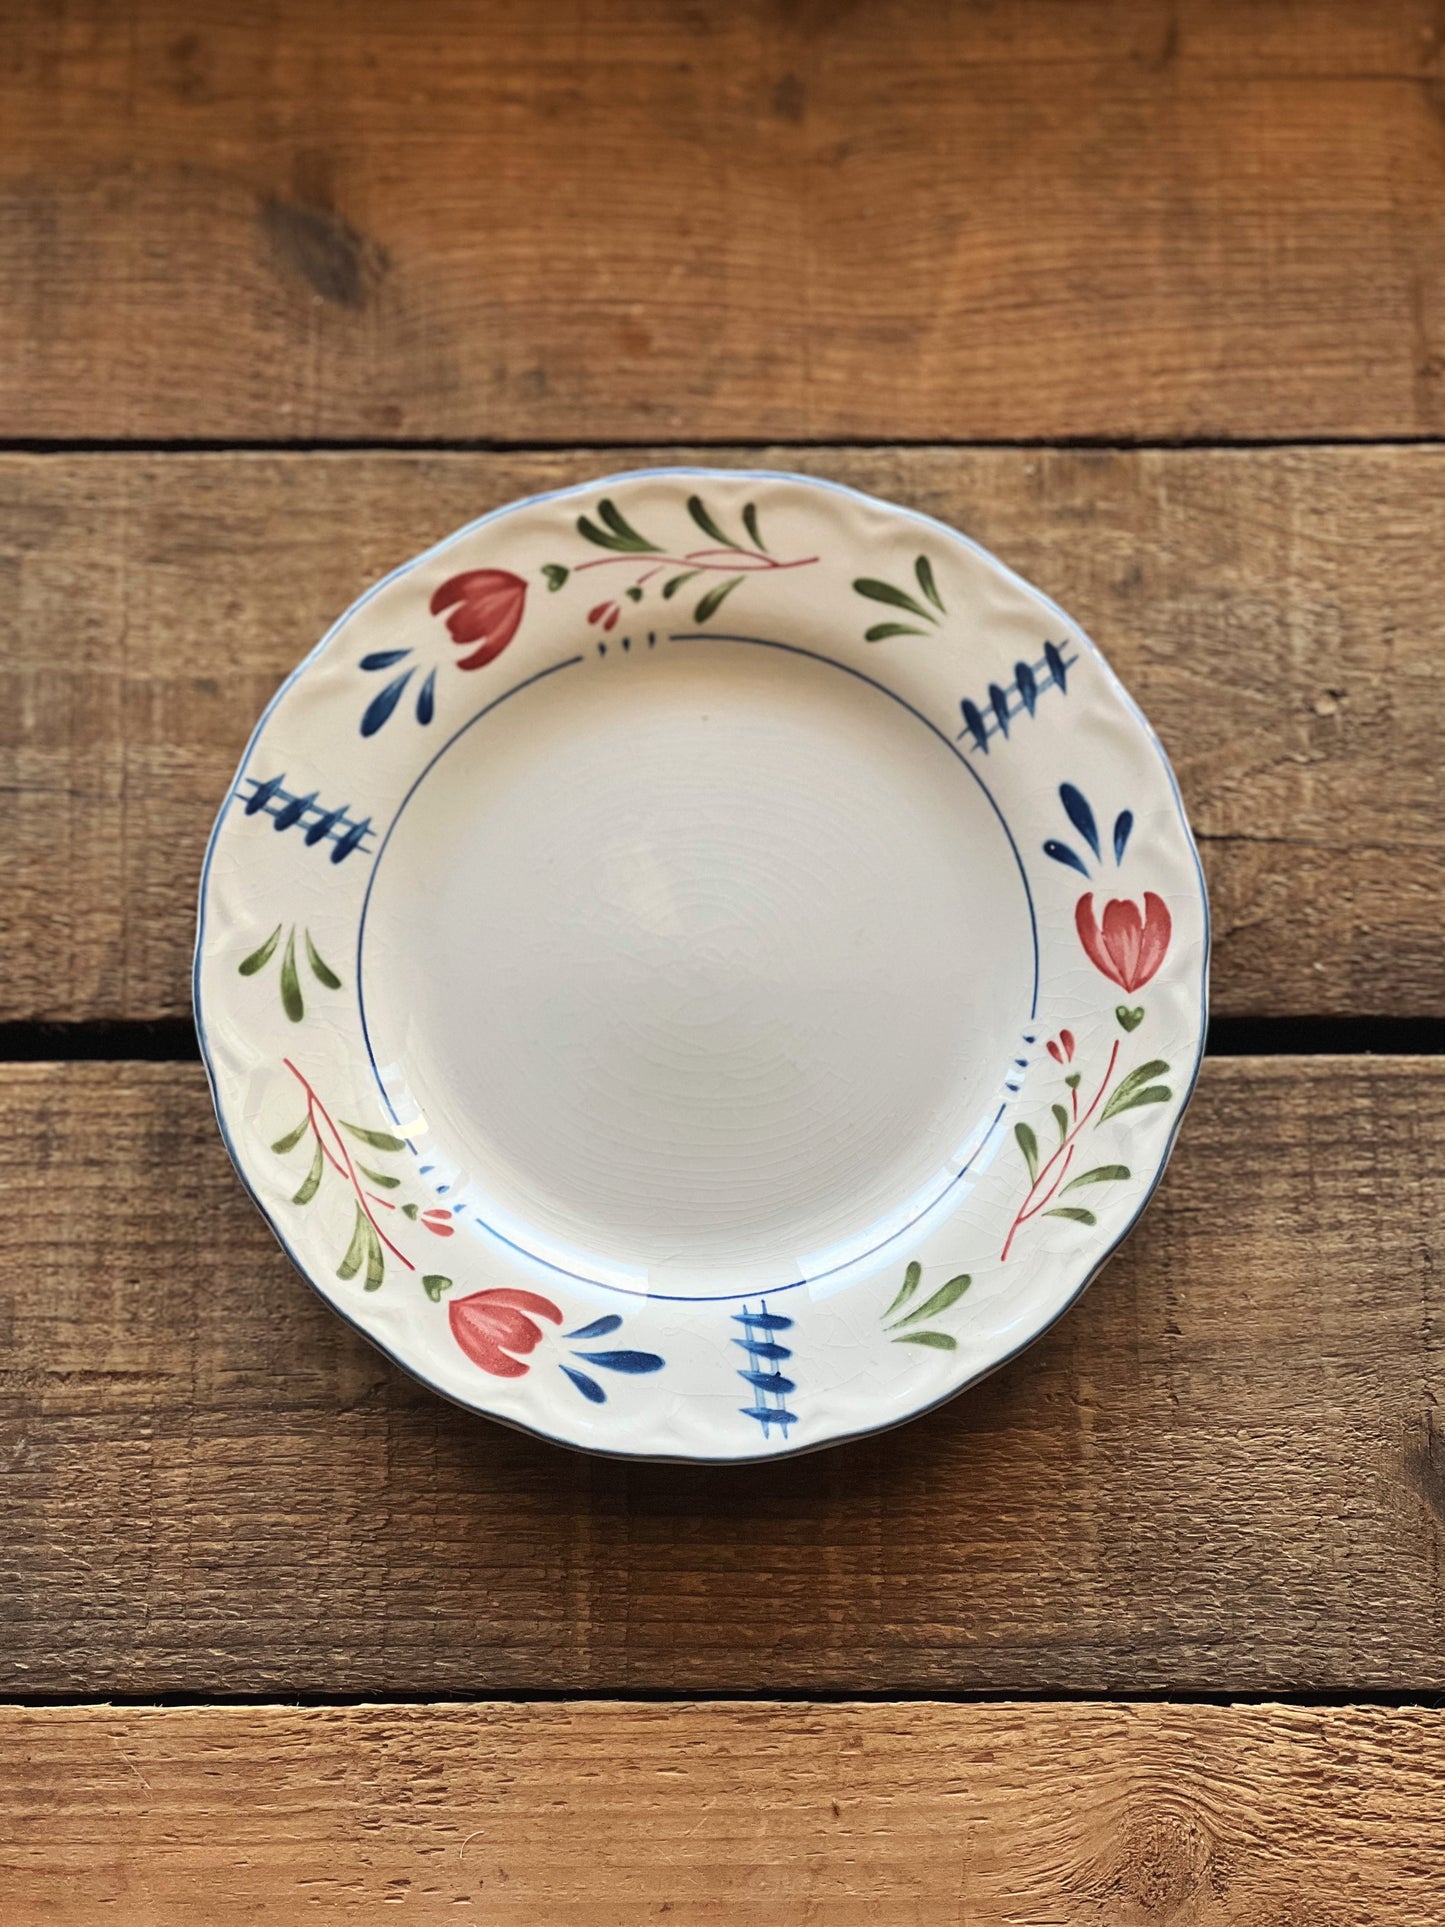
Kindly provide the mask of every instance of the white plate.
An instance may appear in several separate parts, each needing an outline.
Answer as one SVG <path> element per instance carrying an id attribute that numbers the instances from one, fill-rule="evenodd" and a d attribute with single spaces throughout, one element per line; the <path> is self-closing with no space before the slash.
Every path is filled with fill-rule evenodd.
<path id="1" fill-rule="evenodd" d="M 1162 1169 L 1202 1054 L 1209 920 L 1199 864 L 1164 752 L 1089 640 L 1061 611 L 975 545 L 935 522 L 836 486 L 790 475 L 659 469 L 519 503 L 467 528 L 369 590 L 282 687 L 261 719 L 215 827 L 204 870 L 195 977 L 198 1026 L 224 1135 L 240 1174 L 301 1272 L 339 1312 L 419 1378 L 459 1403 L 569 1444 L 618 1454 L 722 1460 L 781 1455 L 894 1424 L 933 1405 L 1018 1353 L 1071 1303 L 1138 1216 Z"/>

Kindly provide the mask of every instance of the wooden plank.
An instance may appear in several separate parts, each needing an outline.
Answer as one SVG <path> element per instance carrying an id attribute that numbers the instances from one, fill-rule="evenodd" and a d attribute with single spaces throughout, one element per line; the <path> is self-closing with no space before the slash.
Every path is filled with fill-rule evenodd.
<path id="1" fill-rule="evenodd" d="M 495 1927 L 639 1927 L 662 1916 L 732 1927 L 857 1927 L 885 1921 L 892 1927 L 1088 1927 L 1145 1921 L 1420 1927 L 1445 1903 L 1445 1833 L 1438 1793 L 1445 1762 L 1445 1713 L 1416 1709 L 1091 1705 L 601 1704 L 143 1710 L 93 1708 L 0 1711 L 0 1875 L 9 1927 L 86 1927 L 103 1916 L 168 1927 L 275 1920 L 378 1920 L 383 1903 L 420 1922 L 456 1922 L 464 1905 Z"/>
<path id="2" fill-rule="evenodd" d="M 822 472 L 914 505 L 970 530 L 1060 599 L 1097 637 L 1164 736 L 1202 841 L 1215 912 L 1214 1008 L 1225 1014 L 1445 1012 L 1445 776 L 1445 622 L 1431 564 L 1445 547 L 1445 452 L 1426 448 L 1101 453 L 915 450 L 763 450 L 762 462 Z M 276 683 L 365 584 L 447 530 L 510 498 L 605 471 L 613 457 L 585 451 L 564 454 L 0 458 L 0 816 L 7 847 L 0 1016 L 16 1019 L 155 1018 L 186 1012 L 195 884 L 207 832 L 253 722 Z"/>
<path id="3" fill-rule="evenodd" d="M 1209 1060 L 1170 1175 L 1130 1246 L 1072 1314 L 1019 1362 L 963 1398 L 894 1434 L 782 1464 L 712 1469 L 592 1461 L 459 1413 L 403 1377 L 331 1315 L 292 1273 L 227 1167 L 196 1067 L 136 1064 L 7 1067 L 0 1075 L 0 1175 L 7 1204 L 0 1390 L 2 1692 L 369 1694 L 555 1689 L 743 1690 L 1394 1691 L 1445 1687 L 1445 1438 L 1440 1425 L 1445 1064 L 1429 1059 Z"/>
<path id="4" fill-rule="evenodd" d="M 303 8 L 197 5 L 196 0 L 8 0 L 0 81 L 0 432 L 10 436 L 607 439 L 1203 437 L 1438 433 L 1444 422 L 1445 199 L 1439 162 L 1443 38 L 1432 0 L 1164 0 L 917 6 L 567 0 L 428 5 L 421 20 L 410 0 L 330 0 Z"/>

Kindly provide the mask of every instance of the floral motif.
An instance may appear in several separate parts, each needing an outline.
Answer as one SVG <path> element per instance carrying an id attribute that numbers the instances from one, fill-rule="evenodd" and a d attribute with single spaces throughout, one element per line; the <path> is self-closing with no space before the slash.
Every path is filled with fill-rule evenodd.
<path id="1" fill-rule="evenodd" d="M 661 596 L 668 601 L 693 580 L 722 575 L 703 590 L 693 610 L 693 620 L 700 626 L 706 623 L 747 576 L 811 566 L 820 559 L 816 556 L 784 560 L 771 555 L 763 541 L 756 504 L 748 502 L 740 517 L 747 539 L 740 543 L 727 533 L 699 494 L 687 499 L 688 516 L 709 540 L 709 546 L 673 552 L 643 536 L 625 517 L 609 497 L 599 500 L 595 520 L 585 514 L 577 517 L 577 532 L 592 546 L 609 551 L 608 555 L 568 567 L 559 563 L 547 563 L 541 571 L 551 591 L 559 591 L 571 577 L 620 566 L 632 568 L 633 580 L 615 596 L 605 596 L 588 608 L 587 620 L 605 633 L 613 630 L 621 617 L 623 601 L 640 604 L 650 583 L 662 576 Z"/>
<path id="2" fill-rule="evenodd" d="M 1023 715 L 1033 718 L 1040 696 L 1050 688 L 1057 688 L 1061 696 L 1067 695 L 1068 675 L 1078 658 L 1067 654 L 1067 647 L 1045 640 L 1042 655 L 1035 661 L 1020 660 L 1014 664 L 1014 679 L 1007 685 L 991 682 L 983 706 L 966 697 L 959 704 L 966 728 L 958 734 L 971 736 L 971 753 L 989 754 L 991 739 L 1009 739 L 1011 724 Z"/>
<path id="3" fill-rule="evenodd" d="M 494 1287 L 451 1302 L 448 1309 L 450 1327 L 458 1345 L 471 1361 L 494 1376 L 512 1378 L 523 1376 L 530 1368 L 524 1360 L 542 1340 L 543 1329 L 536 1319 L 544 1318 L 560 1326 L 564 1315 L 554 1303 L 536 1293 L 520 1289 Z"/>
<path id="4" fill-rule="evenodd" d="M 292 1023 L 301 1023 L 305 1014 L 305 1006 L 296 959 L 296 927 L 293 923 L 288 933 L 280 969 L 279 986 L 282 1006 L 286 1016 Z M 270 935 L 238 965 L 238 974 L 249 978 L 263 970 L 275 952 L 284 926 L 279 923 Z M 304 930 L 304 938 L 307 962 L 314 978 L 327 989 L 340 990 L 342 981 L 321 957 L 308 930 Z"/>
<path id="5" fill-rule="evenodd" d="M 783 1335 L 793 1331 L 794 1321 L 790 1316 L 769 1310 L 765 1296 L 755 1311 L 745 1302 L 741 1313 L 732 1314 L 732 1322 L 741 1326 L 744 1336 L 732 1340 L 745 1354 L 748 1363 L 737 1372 L 751 1388 L 753 1403 L 739 1411 L 759 1424 L 765 1439 L 770 1438 L 772 1425 L 777 1425 L 786 1441 L 790 1424 L 798 1422 L 797 1415 L 788 1408 L 787 1399 L 797 1388 L 797 1382 L 781 1369 L 793 1359 L 793 1346 L 784 1342 Z"/>
<path id="6" fill-rule="evenodd" d="M 304 1091 L 307 1109 L 299 1123 L 271 1145 L 274 1153 L 285 1157 L 309 1137 L 313 1145 L 310 1165 L 291 1201 L 300 1207 L 312 1203 L 329 1169 L 350 1187 L 355 1203 L 352 1236 L 335 1274 L 345 1282 L 363 1273 L 364 1290 L 376 1291 L 384 1282 L 387 1253 L 412 1273 L 417 1267 L 381 1228 L 375 1212 L 397 1210 L 397 1202 L 381 1194 L 400 1187 L 401 1178 L 356 1161 L 343 1133 L 377 1153 L 389 1154 L 407 1150 L 404 1140 L 385 1130 L 334 1120 L 309 1082 L 289 1058 L 282 1062 Z M 454 1230 L 449 1212 L 402 1205 L 403 1213 L 439 1237 L 449 1237 Z M 435 1299 L 451 1286 L 450 1278 L 429 1273 L 421 1279 L 428 1295 Z"/>
<path id="7" fill-rule="evenodd" d="M 495 1288 L 473 1293 L 449 1304 L 449 1323 L 456 1342 L 471 1361 L 495 1377 L 519 1378 L 531 1370 L 527 1359 L 547 1335 L 538 1318 L 560 1326 L 564 1314 L 550 1299 L 520 1288 Z M 640 1350 L 573 1350 L 571 1357 L 598 1368 L 627 1375 L 647 1374 L 662 1369 L 665 1361 L 658 1355 Z M 592 1374 L 558 1360 L 559 1369 L 578 1392 L 591 1403 L 605 1403 L 607 1394 Z M 566 1334 L 566 1342 L 594 1340 L 618 1330 L 623 1320 L 610 1313 Z"/>
<path id="8" fill-rule="evenodd" d="M 937 585 L 933 568 L 927 556 L 920 553 L 915 559 L 914 572 L 918 587 L 926 602 L 921 602 L 910 592 L 878 578 L 857 577 L 852 585 L 855 592 L 866 599 L 897 609 L 936 628 L 940 616 L 947 613 Z M 871 643 L 895 637 L 924 635 L 930 632 L 911 623 L 891 620 L 878 623 L 866 630 L 864 639 Z"/>
<path id="9" fill-rule="evenodd" d="M 1150 981 L 1164 960 L 1172 933 L 1172 921 L 1165 901 L 1154 892 L 1145 892 L 1143 913 L 1131 900 L 1112 900 L 1105 906 L 1101 922 L 1095 919 L 1092 893 L 1086 893 L 1076 905 L 1075 920 L 1080 942 L 1093 965 L 1128 994 Z"/>
<path id="10" fill-rule="evenodd" d="M 451 638 L 458 646 L 481 645 L 456 663 L 462 670 L 475 670 L 493 661 L 511 642 L 524 618 L 527 587 L 525 579 L 510 572 L 494 568 L 460 572 L 441 584 L 430 599 L 429 610 L 433 616 L 444 616 Z M 409 663 L 372 698 L 363 713 L 359 730 L 364 738 L 372 737 L 388 722 L 417 671 L 417 663 Z M 359 666 L 364 673 L 378 673 L 396 668 L 415 653 L 409 646 L 372 651 L 361 659 Z M 425 676 L 416 694 L 415 713 L 419 725 L 428 726 L 434 717 L 437 671 L 434 666 Z"/>
<path id="11" fill-rule="evenodd" d="M 464 572 L 450 578 L 435 591 L 429 606 L 434 617 L 446 613 L 446 624 L 454 643 L 460 646 L 476 643 L 482 645 L 467 656 L 458 659 L 457 666 L 463 670 L 475 670 L 494 660 L 514 638 L 525 611 L 527 584 L 523 578 L 501 569 L 483 569 Z"/>
<path id="12" fill-rule="evenodd" d="M 1172 1100 L 1171 1088 L 1155 1081 L 1170 1070 L 1165 1060 L 1155 1059 L 1136 1067 L 1111 1085 L 1122 1045 L 1115 1039 L 1102 1077 L 1093 1095 L 1081 1109 L 1080 1097 L 1081 1073 L 1073 1068 L 1077 1043 L 1071 1031 L 1063 1030 L 1045 1046 L 1054 1062 L 1070 1066 L 1064 1078 L 1068 1101 L 1051 1104 L 1051 1116 L 1059 1137 L 1051 1154 L 1044 1156 L 1035 1127 L 1023 1119 L 1015 1124 L 1014 1134 L 1031 1182 L 1013 1221 L 999 1255 L 1005 1262 L 1021 1229 L 1040 1215 L 1064 1219 L 1091 1227 L 1097 1224 L 1097 1215 L 1080 1201 L 1063 1202 L 1070 1194 L 1097 1184 L 1129 1180 L 1131 1168 L 1121 1163 L 1102 1163 L 1069 1177 L 1081 1134 L 1093 1120 L 1100 1125 L 1131 1109 Z M 1122 1029 L 1131 1031 L 1136 1023 L 1123 1021 L 1135 1013 L 1118 1012 Z"/>
<path id="13" fill-rule="evenodd" d="M 953 1306 L 968 1289 L 972 1281 L 970 1274 L 960 1274 L 951 1279 L 916 1307 L 906 1310 L 922 1282 L 922 1265 L 914 1260 L 906 1268 L 903 1283 L 891 1303 L 881 1315 L 887 1333 L 895 1344 L 911 1344 L 944 1351 L 956 1351 L 957 1339 L 949 1333 L 934 1329 L 909 1329 L 924 1320 L 939 1317 Z M 901 1310 L 904 1314 L 891 1324 L 886 1322 Z"/>
<path id="14" fill-rule="evenodd" d="M 1073 1031 L 1065 1028 L 1045 1043 L 1048 1056 L 1063 1069 L 1066 1099 L 1050 1106 L 1058 1143 L 1046 1155 L 1033 1123 L 1020 1119 L 1013 1131 L 1030 1183 L 1003 1244 L 999 1259 L 1006 1261 L 1022 1228 L 1041 1215 L 1094 1226 L 1098 1215 L 1074 1194 L 1096 1185 L 1129 1180 L 1130 1166 L 1104 1162 L 1070 1176 L 1082 1133 L 1092 1123 L 1097 1127 L 1131 1109 L 1172 1101 L 1171 1087 L 1158 1081 L 1170 1071 L 1165 1060 L 1152 1058 L 1114 1080 L 1123 1040 L 1115 1038 L 1101 1079 L 1087 1102 L 1080 1102 L 1081 1071 L 1074 1068 L 1077 1044 Z M 1114 899 L 1096 916 L 1092 890 L 1075 904 L 1075 927 L 1085 954 L 1102 974 L 1130 995 L 1152 979 L 1162 965 L 1172 937 L 1172 921 L 1165 901 L 1155 892 L 1145 891 L 1142 909 L 1130 899 Z M 1099 826 L 1090 802 L 1078 788 L 1066 782 L 1059 787 L 1060 802 L 1087 855 L 1071 844 L 1050 838 L 1042 847 L 1053 860 L 1091 879 L 1091 864 L 1105 861 Z M 1134 825 L 1133 813 L 1126 808 L 1115 817 L 1110 841 L 1114 865 L 1122 866 Z M 1145 1019 L 1145 1006 L 1120 1004 L 1114 1014 L 1121 1031 L 1130 1036 Z"/>

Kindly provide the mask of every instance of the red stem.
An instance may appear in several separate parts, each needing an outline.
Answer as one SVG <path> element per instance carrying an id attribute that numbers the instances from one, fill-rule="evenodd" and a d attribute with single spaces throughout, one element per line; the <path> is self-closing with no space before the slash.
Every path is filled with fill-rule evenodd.
<path id="1" fill-rule="evenodd" d="M 366 1201 L 366 1196 L 340 1131 L 312 1086 L 288 1057 L 283 1063 L 301 1085 L 307 1096 L 309 1114 L 314 1130 L 318 1113 L 332 1135 L 341 1158 L 340 1164 L 317 1129 L 317 1139 L 324 1153 L 336 1169 L 347 1178 L 353 1189 L 358 1206 L 382 1244 L 411 1272 L 417 1268 L 386 1236 L 377 1223 Z"/>
<path id="2" fill-rule="evenodd" d="M 1006 1261 L 1015 1236 L 1023 1224 L 1046 1205 L 1063 1176 L 1062 1171 L 1047 1195 L 1035 1205 L 1034 1199 L 1055 1164 L 1064 1156 L 1066 1168 L 1075 1141 L 1102 1099 L 1110 1081 L 1120 1048 L 1120 1040 L 1115 1039 L 1103 1078 L 1088 1107 L 1035 1178 L 1013 1222 L 1000 1255 L 1000 1262 Z"/>

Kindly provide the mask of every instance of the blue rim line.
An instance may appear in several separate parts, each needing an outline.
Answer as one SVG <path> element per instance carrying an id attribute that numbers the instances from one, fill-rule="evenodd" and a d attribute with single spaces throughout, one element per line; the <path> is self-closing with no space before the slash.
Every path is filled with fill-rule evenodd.
<path id="1" fill-rule="evenodd" d="M 907 700 L 861 670 L 800 646 L 745 635 L 701 631 L 670 633 L 669 642 L 713 642 L 752 645 L 811 660 L 846 673 L 893 700 L 934 735 L 970 775 L 987 800 L 1005 834 L 1022 882 L 1029 919 L 1033 959 L 1033 977 L 1029 1021 L 1036 1019 L 1040 984 L 1040 947 L 1036 913 L 1027 873 L 1014 835 L 995 797 L 955 742 Z M 355 978 L 364 1043 L 374 1082 L 393 1124 L 406 1131 L 379 1073 L 365 1009 L 363 958 L 364 938 L 372 891 L 390 839 L 413 796 L 443 756 L 479 721 L 517 694 L 558 671 L 584 661 L 580 654 L 533 675 L 484 706 L 437 749 L 406 791 L 377 850 L 364 894 L 357 932 Z M 500 1244 L 552 1275 L 628 1298 L 680 1303 L 726 1303 L 757 1295 L 755 1290 L 702 1295 L 635 1289 L 571 1269 L 538 1254 L 473 1211 L 472 1221 Z M 947 1184 L 906 1223 L 842 1264 L 768 1289 L 779 1294 L 824 1281 L 861 1264 L 904 1237 L 952 1193 L 988 1145 L 1009 1103 L 1002 1100 L 968 1161 L 955 1172 Z"/>

